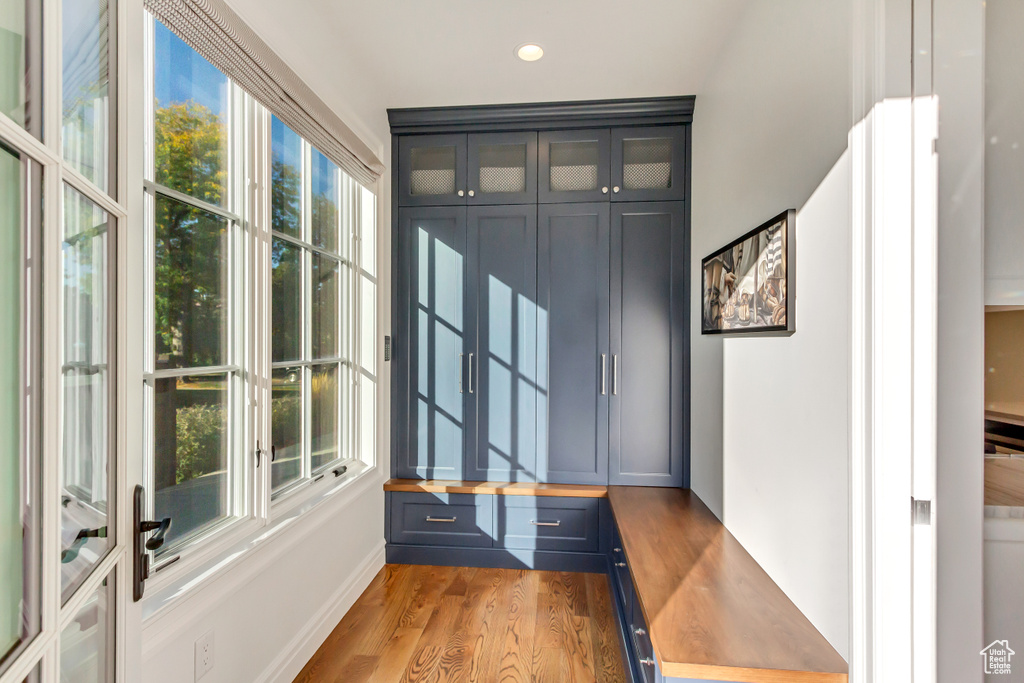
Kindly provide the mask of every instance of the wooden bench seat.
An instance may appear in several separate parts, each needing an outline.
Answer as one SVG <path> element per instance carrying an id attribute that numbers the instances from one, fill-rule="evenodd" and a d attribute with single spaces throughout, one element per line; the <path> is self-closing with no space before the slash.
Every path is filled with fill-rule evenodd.
<path id="1" fill-rule="evenodd" d="M 608 493 L 636 597 L 640 605 L 660 672 L 666 679 L 683 678 L 756 683 L 847 683 L 847 663 L 695 494 L 685 489 L 609 486 Z"/>

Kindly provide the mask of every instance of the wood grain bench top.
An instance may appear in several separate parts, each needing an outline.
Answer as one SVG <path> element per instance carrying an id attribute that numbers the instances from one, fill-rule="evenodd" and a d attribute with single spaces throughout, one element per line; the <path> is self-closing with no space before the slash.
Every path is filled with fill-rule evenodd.
<path id="1" fill-rule="evenodd" d="M 694 493 L 685 489 L 609 486 L 608 495 L 656 657 L 663 676 L 752 683 L 847 682 L 847 663 Z"/>
<path id="2" fill-rule="evenodd" d="M 546 497 L 568 497 L 601 498 L 607 497 L 607 487 L 601 486 L 554 484 L 527 482 L 492 482 L 441 480 L 391 479 L 384 484 L 384 491 L 464 494 L 503 495 Z"/>

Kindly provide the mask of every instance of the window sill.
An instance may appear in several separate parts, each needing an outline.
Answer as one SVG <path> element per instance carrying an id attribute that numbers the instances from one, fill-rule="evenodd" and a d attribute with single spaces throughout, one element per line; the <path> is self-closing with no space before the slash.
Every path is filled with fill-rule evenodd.
<path id="1" fill-rule="evenodd" d="M 217 604 L 219 595 L 229 594 L 319 526 L 319 512 L 326 510 L 336 515 L 336 507 L 359 497 L 368 491 L 380 489 L 384 474 L 377 468 L 358 462 L 350 465 L 347 473 L 338 478 L 336 484 L 322 489 L 315 495 L 297 501 L 286 511 L 276 515 L 270 523 L 249 533 L 241 540 L 224 546 L 222 550 L 194 566 L 184 566 L 175 571 L 168 568 L 168 576 L 157 585 L 149 585 L 142 606 L 145 650 L 149 651 L 175 632 L 184 620 L 194 617 L 194 610 L 183 610 L 190 598 L 207 587 L 216 586 L 212 594 L 204 592 L 203 603 L 209 609 Z M 284 529 L 293 529 L 295 533 L 283 534 Z M 230 581 L 218 581 L 229 575 Z M 302 527 L 293 526 L 305 522 Z"/>

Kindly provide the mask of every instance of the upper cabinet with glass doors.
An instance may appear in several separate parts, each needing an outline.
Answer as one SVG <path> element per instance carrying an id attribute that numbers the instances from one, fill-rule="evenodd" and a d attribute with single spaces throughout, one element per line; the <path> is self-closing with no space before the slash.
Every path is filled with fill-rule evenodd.
<path id="1" fill-rule="evenodd" d="M 538 195 L 540 203 L 555 203 L 601 201 L 660 201 L 685 199 L 686 179 L 686 126 L 663 126 L 541 132 L 539 138 L 539 180 Z"/>
<path id="2" fill-rule="evenodd" d="M 399 145 L 400 163 L 399 197 L 401 206 L 484 205 L 529 204 L 537 201 L 537 134 L 533 132 L 510 132 L 504 133 L 433 135 L 403 137 Z"/>

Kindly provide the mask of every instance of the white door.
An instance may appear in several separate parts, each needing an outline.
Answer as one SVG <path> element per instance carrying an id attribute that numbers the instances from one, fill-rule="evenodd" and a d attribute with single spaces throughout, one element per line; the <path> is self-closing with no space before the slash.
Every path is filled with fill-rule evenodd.
<path id="1" fill-rule="evenodd" d="M 132 578 L 131 533 L 123 415 L 118 409 L 122 393 L 119 273 L 126 216 L 123 171 L 116 162 L 124 137 L 119 115 L 125 59 L 121 44 L 125 6 L 113 0 L 0 0 L 0 173 L 0 539 L 0 683 L 112 682 L 141 680 L 126 664 L 126 619 Z"/>

